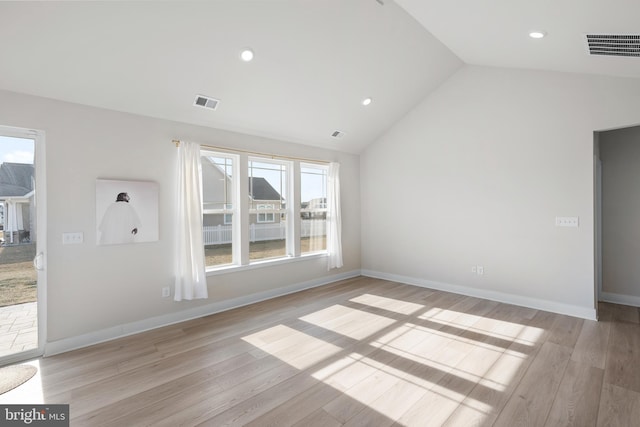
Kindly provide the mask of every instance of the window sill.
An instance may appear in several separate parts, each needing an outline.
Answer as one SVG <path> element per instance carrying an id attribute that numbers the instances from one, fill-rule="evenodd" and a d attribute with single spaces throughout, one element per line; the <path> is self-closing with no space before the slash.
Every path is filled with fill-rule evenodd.
<path id="1" fill-rule="evenodd" d="M 266 267 L 315 259 L 325 258 L 329 255 L 325 252 L 315 253 L 305 254 L 298 257 L 289 257 L 270 259 L 259 261 L 246 265 L 227 265 L 218 267 L 208 268 L 206 271 L 206 277 L 213 276 L 229 273 L 232 273 Z"/>

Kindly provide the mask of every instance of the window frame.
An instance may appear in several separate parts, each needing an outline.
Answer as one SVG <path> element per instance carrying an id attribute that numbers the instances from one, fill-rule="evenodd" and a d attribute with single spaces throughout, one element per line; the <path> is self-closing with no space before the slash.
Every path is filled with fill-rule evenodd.
<path id="1" fill-rule="evenodd" d="M 203 196 L 202 201 L 202 222 L 205 215 L 220 214 L 223 216 L 223 221 L 224 225 L 231 225 L 232 229 L 231 248 L 232 246 L 232 259 L 230 263 L 215 265 L 206 265 L 206 256 L 205 259 L 205 270 L 221 268 L 225 268 L 238 265 L 240 260 L 239 253 L 236 243 L 240 234 L 240 230 L 233 218 L 237 216 L 238 211 L 237 204 L 239 197 L 237 190 L 237 181 L 240 158 L 239 156 L 231 153 L 217 151 L 201 147 L 200 152 L 201 157 L 208 157 L 229 158 L 232 160 L 231 167 L 231 181 L 230 190 L 227 190 L 226 182 L 223 186 L 225 189 L 225 198 L 222 209 L 212 208 L 205 208 L 205 201 Z M 202 188 L 204 193 L 204 180 L 201 172 Z M 231 222 L 227 223 L 227 217 L 231 215 Z M 226 180 L 226 167 L 223 172 Z M 231 200 L 231 203 L 225 203 Z"/>
<path id="2" fill-rule="evenodd" d="M 307 162 L 300 162 L 300 177 L 304 173 L 309 173 L 302 170 L 305 169 L 317 169 L 323 171 L 324 185 L 323 191 L 324 193 L 324 202 L 320 202 L 320 207 L 314 208 L 310 208 L 308 207 L 304 209 L 300 206 L 300 213 L 307 213 L 311 217 L 307 219 L 313 219 L 313 214 L 325 214 L 325 240 L 326 238 L 326 216 L 328 212 L 327 205 L 327 201 L 329 164 L 314 164 Z M 316 251 L 309 251 L 302 254 L 304 255 L 322 253 L 327 253 L 327 248 L 325 244 L 325 249 Z M 303 216 L 299 215 L 301 222 Z M 302 190 L 302 185 L 300 185 L 300 190 Z M 302 238 L 301 234 L 298 238 Z"/>
<path id="3" fill-rule="evenodd" d="M 258 153 L 253 153 L 223 149 L 216 149 L 203 146 L 201 150 L 201 156 L 218 157 L 228 157 L 233 159 L 232 172 L 232 210 L 225 204 L 224 209 L 204 209 L 203 199 L 203 213 L 219 213 L 224 214 L 224 222 L 227 226 L 227 215 L 231 215 L 232 235 L 232 260 L 231 264 L 211 265 L 205 265 L 207 275 L 213 275 L 263 266 L 319 257 L 324 257 L 328 255 L 327 250 L 312 252 L 301 253 L 300 242 L 301 218 L 300 214 L 301 182 L 301 167 L 310 166 L 315 167 L 319 166 L 328 170 L 329 162 L 317 162 L 273 156 L 265 156 Z M 264 201 L 258 204 L 252 205 L 249 188 L 250 177 L 249 166 L 252 161 L 263 163 L 269 163 L 280 164 L 286 166 L 285 181 L 282 187 L 287 189 L 283 196 L 279 188 L 275 190 L 281 194 L 280 208 L 276 208 L 276 203 L 271 204 Z M 286 250 L 283 256 L 250 260 L 250 217 L 253 213 L 257 216 L 255 222 L 260 224 L 275 223 L 277 219 L 285 222 L 286 232 Z M 261 222 L 258 214 L 266 215 Z M 265 205 L 264 209 L 258 208 Z"/>

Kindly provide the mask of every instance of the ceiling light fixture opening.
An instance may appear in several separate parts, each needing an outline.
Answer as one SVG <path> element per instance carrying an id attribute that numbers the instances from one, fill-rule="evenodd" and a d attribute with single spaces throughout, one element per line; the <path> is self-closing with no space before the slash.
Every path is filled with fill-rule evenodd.
<path id="1" fill-rule="evenodd" d="M 528 36 L 534 39 L 540 39 L 545 37 L 546 36 L 546 32 L 542 31 L 531 31 Z"/>
<path id="2" fill-rule="evenodd" d="M 371 104 L 372 102 L 372 98 L 368 97 L 369 98 L 366 98 L 362 101 L 362 105 L 365 106 L 367 106 Z"/>
<path id="3" fill-rule="evenodd" d="M 243 61 L 248 62 L 252 61 L 254 57 L 254 51 L 248 48 L 241 51 L 240 57 Z"/>

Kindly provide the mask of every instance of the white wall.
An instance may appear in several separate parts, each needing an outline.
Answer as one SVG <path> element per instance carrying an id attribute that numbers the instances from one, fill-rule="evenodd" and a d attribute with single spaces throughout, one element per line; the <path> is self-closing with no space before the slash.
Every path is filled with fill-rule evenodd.
<path id="1" fill-rule="evenodd" d="M 603 299 L 634 305 L 640 305 L 640 267 L 638 263 L 640 256 L 640 127 L 629 128 L 599 133 L 600 147 L 600 156 L 602 163 L 602 221 Z"/>
<path id="2" fill-rule="evenodd" d="M 170 320 L 174 321 L 208 311 L 212 304 L 216 309 L 250 301 L 252 296 L 265 297 L 303 285 L 317 284 L 360 270 L 360 231 L 359 158 L 355 155 L 155 119 L 0 91 L 0 125 L 42 130 L 46 133 L 48 216 L 47 226 L 48 246 L 48 342 L 64 342 L 55 347 L 57 351 L 130 332 Z M 173 285 L 174 245 L 173 225 L 176 149 L 171 139 L 190 140 L 213 145 L 286 155 L 341 162 L 342 186 L 344 268 L 327 272 L 326 258 L 293 262 L 281 265 L 208 277 L 210 300 L 178 303 L 161 296 L 161 288 Z M 159 201 L 160 241 L 132 245 L 96 246 L 95 178 L 150 180 L 160 183 Z M 61 234 L 70 231 L 84 232 L 84 244 L 62 245 Z"/>
<path id="3" fill-rule="evenodd" d="M 594 317 L 593 131 L 640 123 L 640 80 L 611 78 L 562 73 L 467 66 L 460 70 L 366 150 L 361 157 L 363 273 L 385 277 L 586 317 Z M 555 216 L 580 216 L 580 228 L 561 228 L 554 225 Z M 472 265 L 483 265 L 484 275 L 471 274 Z"/>

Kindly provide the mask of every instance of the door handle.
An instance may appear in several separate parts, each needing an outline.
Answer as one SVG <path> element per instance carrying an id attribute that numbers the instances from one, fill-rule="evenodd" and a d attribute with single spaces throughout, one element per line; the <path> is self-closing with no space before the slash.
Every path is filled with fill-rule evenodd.
<path id="1" fill-rule="evenodd" d="M 34 258 L 33 261 L 34 268 L 39 271 L 43 271 L 44 269 L 43 260 L 44 256 L 43 252 L 39 252 Z"/>

